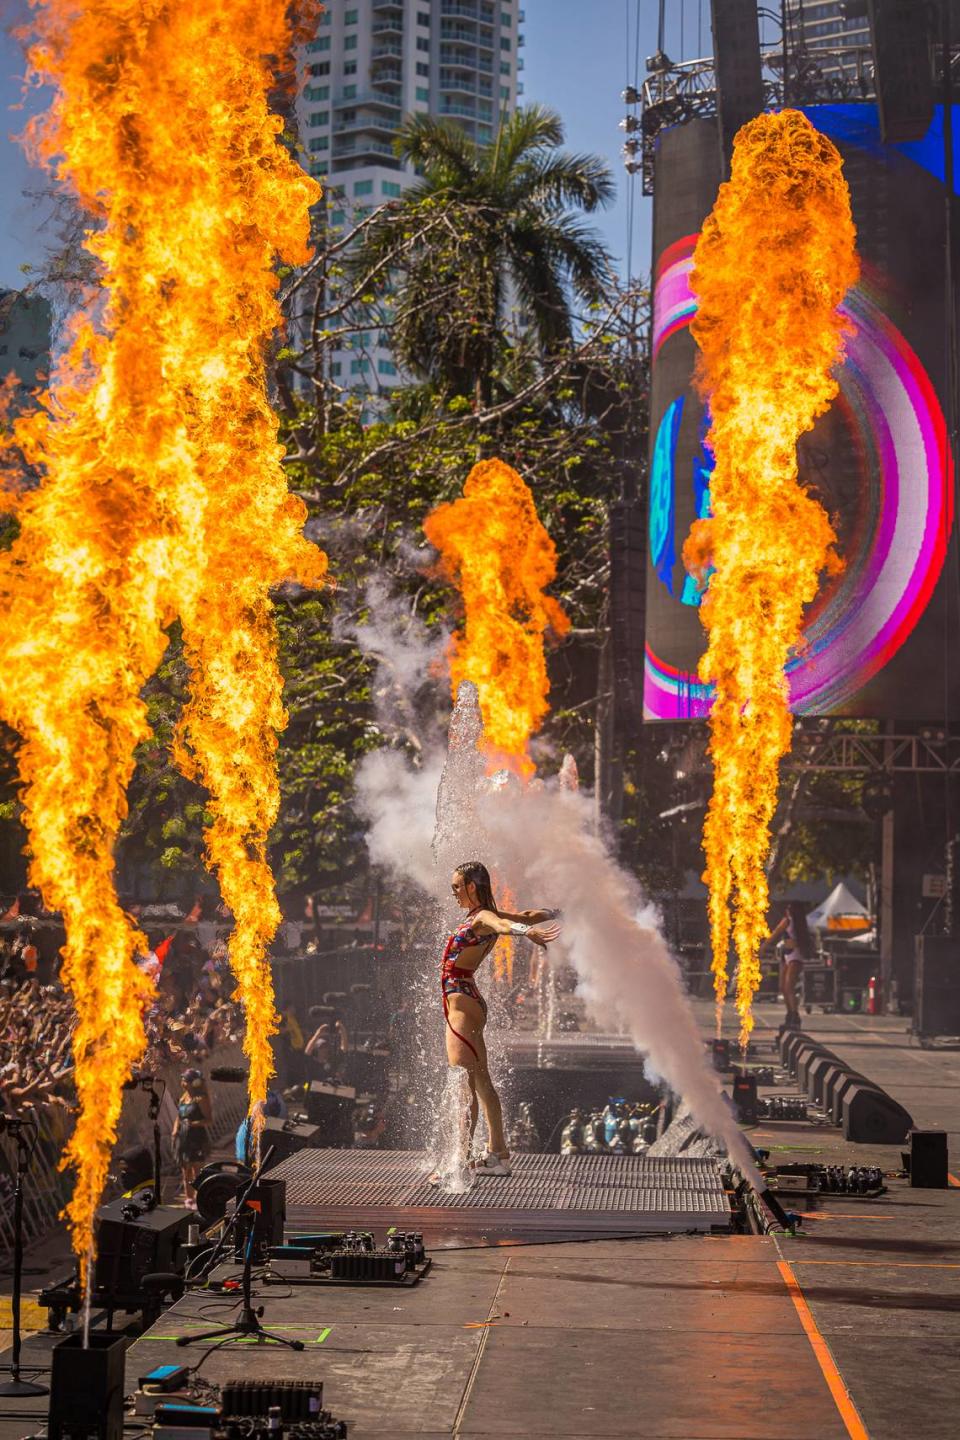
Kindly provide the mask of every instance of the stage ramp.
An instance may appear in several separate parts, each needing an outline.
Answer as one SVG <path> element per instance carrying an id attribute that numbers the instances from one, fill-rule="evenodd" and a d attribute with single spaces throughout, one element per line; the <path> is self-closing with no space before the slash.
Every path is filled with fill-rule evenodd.
<path id="1" fill-rule="evenodd" d="M 511 1177 L 480 1177 L 462 1191 L 447 1191 L 428 1183 L 430 1161 L 422 1152 L 302 1149 L 268 1173 L 286 1180 L 288 1229 L 305 1231 L 320 1228 L 380 1229 L 388 1224 L 423 1232 L 429 1245 L 608 1237 L 615 1235 L 728 1232 L 731 1228 L 731 1209 L 716 1160 L 684 1157 L 516 1154 Z"/>

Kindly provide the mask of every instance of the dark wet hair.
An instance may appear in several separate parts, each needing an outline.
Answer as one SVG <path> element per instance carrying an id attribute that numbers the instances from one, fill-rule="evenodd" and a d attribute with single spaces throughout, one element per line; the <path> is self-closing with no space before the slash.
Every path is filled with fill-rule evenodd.
<path id="1" fill-rule="evenodd" d="M 789 921 L 795 946 L 800 955 L 804 959 L 810 959 L 813 951 L 812 941 L 806 917 L 806 908 L 801 902 L 791 901 L 786 904 L 786 915 Z"/>
<path id="2" fill-rule="evenodd" d="M 455 873 L 459 874 L 466 885 L 472 884 L 476 886 L 477 897 L 479 908 L 488 909 L 498 914 L 493 894 L 490 875 L 485 865 L 478 861 L 461 863 L 455 867 Z"/>

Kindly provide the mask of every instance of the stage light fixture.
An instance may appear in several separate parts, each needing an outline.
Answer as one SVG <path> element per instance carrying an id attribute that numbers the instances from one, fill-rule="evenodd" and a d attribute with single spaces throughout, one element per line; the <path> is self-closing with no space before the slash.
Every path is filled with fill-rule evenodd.
<path id="1" fill-rule="evenodd" d="M 673 68 L 673 62 L 664 50 L 658 50 L 651 56 L 647 57 L 645 64 L 646 69 L 648 73 L 656 73 L 668 71 Z"/>
<path id="2" fill-rule="evenodd" d="M 625 104 L 634 105 L 640 103 L 642 97 L 640 91 L 630 84 L 621 93 L 621 99 Z"/>
<path id="3" fill-rule="evenodd" d="M 628 115 L 619 122 L 619 128 L 628 133 L 636 132 L 640 129 L 641 123 L 639 118 L 635 115 Z"/>

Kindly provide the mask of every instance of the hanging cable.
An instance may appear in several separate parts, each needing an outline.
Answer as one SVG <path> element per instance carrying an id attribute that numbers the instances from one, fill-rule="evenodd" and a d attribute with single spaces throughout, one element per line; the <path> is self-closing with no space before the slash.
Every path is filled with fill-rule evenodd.
<path id="1" fill-rule="evenodd" d="M 633 223 L 633 215 L 635 188 L 633 182 L 633 176 L 627 171 L 626 244 L 626 281 L 629 286 L 632 272 Z M 630 58 L 631 50 L 630 0 L 625 0 L 625 93 L 629 91 L 631 80 Z"/>
<path id="2" fill-rule="evenodd" d="M 640 93 L 640 0 L 635 0 L 635 14 L 633 44 L 633 71 L 631 79 L 630 66 L 631 40 L 631 0 L 625 0 L 626 60 L 627 71 L 625 95 L 631 93 L 637 97 Z M 626 282 L 629 287 L 632 280 L 634 237 L 637 205 L 636 196 L 636 180 L 637 166 L 632 163 L 627 166 L 627 227 L 626 250 Z M 661 5 L 661 25 L 663 18 L 663 9 Z"/>

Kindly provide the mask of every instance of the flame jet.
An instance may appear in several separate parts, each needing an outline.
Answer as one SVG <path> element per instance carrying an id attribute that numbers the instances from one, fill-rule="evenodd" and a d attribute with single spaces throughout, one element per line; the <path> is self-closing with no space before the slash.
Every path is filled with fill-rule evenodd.
<path id="1" fill-rule="evenodd" d="M 543 638 L 548 627 L 562 637 L 571 626 L 559 603 L 543 593 L 556 575 L 556 547 L 538 518 L 532 492 L 515 470 L 497 459 L 476 464 L 469 474 L 460 500 L 437 507 L 423 524 L 428 539 L 440 553 L 443 573 L 460 589 L 464 607 L 463 629 L 453 637 L 450 655 L 451 689 L 456 702 L 461 680 L 476 684 L 484 730 L 484 747 L 493 766 L 506 766 L 526 780 L 536 769 L 529 755 L 529 741 L 548 711 L 549 688 Z M 512 940 L 500 945 L 493 959 L 496 978 L 512 981 L 514 956 Z M 503 889 L 499 903 L 508 910 L 516 901 Z"/>
<path id="2" fill-rule="evenodd" d="M 454 700 L 462 679 L 477 685 L 488 751 L 492 760 L 528 778 L 535 768 L 529 756 L 529 741 L 548 711 L 549 689 L 543 639 L 548 628 L 563 637 L 571 625 L 559 604 L 543 592 L 556 576 L 556 547 L 538 518 L 532 493 L 517 472 L 497 459 L 476 464 L 468 476 L 461 499 L 437 507 L 423 522 L 427 539 L 440 552 L 442 572 L 460 589 L 464 608 L 463 628 L 453 636 L 450 658 L 451 686 Z"/>
<path id="3" fill-rule="evenodd" d="M 276 732 L 284 723 L 270 587 L 288 578 L 321 584 L 326 558 L 301 536 L 305 510 L 287 491 L 265 379 L 265 350 L 280 321 L 274 259 L 300 264 L 308 257 L 309 211 L 320 191 L 279 140 L 284 122 L 270 110 L 274 71 L 299 36 L 275 0 L 96 0 L 32 0 L 26 43 L 32 78 L 55 88 L 51 109 L 28 130 L 27 143 L 91 217 L 84 244 L 100 265 L 99 291 L 86 315 L 76 318 L 47 395 L 34 413 L 15 422 L 13 440 L 41 480 L 7 502 L 18 510 L 19 538 L 0 559 L 0 607 L 6 639 L 0 682 L 0 715 L 15 729 L 32 879 L 65 920 L 64 975 L 78 1014 L 74 1045 L 79 1116 L 65 1159 L 76 1167 L 77 1181 L 68 1211 L 74 1248 L 85 1268 L 121 1104 L 121 1084 L 145 1046 L 140 1015 L 147 991 L 131 957 L 144 943 L 117 905 L 113 858 L 137 743 L 149 735 L 141 688 L 164 654 L 168 627 L 179 618 L 193 684 L 177 757 L 211 792 L 207 858 L 237 919 L 230 954 L 246 1012 L 251 1101 L 264 1095 L 275 1009 L 265 949 L 279 917 L 265 855 L 267 831 L 277 811 Z M 316 10 L 303 6 L 303 25 L 316 22 Z"/>
<path id="4" fill-rule="evenodd" d="M 833 528 L 826 512 L 798 480 L 796 443 L 837 395 L 836 366 L 842 355 L 845 324 L 837 308 L 859 273 L 849 195 L 837 149 L 796 110 L 753 119 L 736 136 L 731 173 L 698 240 L 691 283 L 700 303 L 692 330 L 699 347 L 698 383 L 712 416 L 707 442 L 717 462 L 711 480 L 711 518 L 695 522 L 683 550 L 686 567 L 708 585 L 700 613 L 709 637 L 699 674 L 716 688 L 710 721 L 714 784 L 703 836 L 719 1026 L 726 987 L 726 960 L 731 930 L 738 958 L 737 997 L 741 1044 L 746 1044 L 753 1026 L 751 1005 L 760 977 L 758 949 L 767 934 L 769 829 L 777 797 L 779 758 L 789 750 L 791 733 L 785 669 L 791 650 L 800 644 L 804 607 L 815 598 L 823 572 L 838 569 Z"/>

